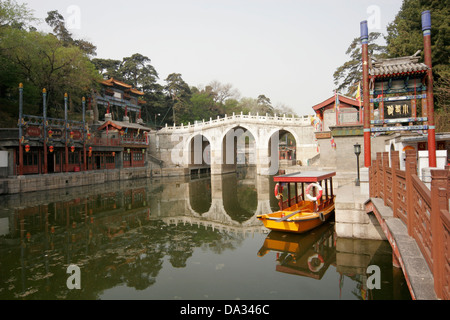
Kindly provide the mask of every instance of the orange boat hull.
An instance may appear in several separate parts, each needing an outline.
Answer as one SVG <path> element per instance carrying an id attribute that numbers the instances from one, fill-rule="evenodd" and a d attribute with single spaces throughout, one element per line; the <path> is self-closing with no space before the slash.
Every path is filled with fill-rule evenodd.
<path id="1" fill-rule="evenodd" d="M 280 219 L 293 213 L 298 210 L 298 205 L 293 206 L 285 210 L 269 214 L 259 215 L 256 217 L 265 224 L 263 225 L 269 229 L 274 231 L 278 231 L 296 233 L 303 233 L 318 227 L 328 220 L 334 211 L 334 202 L 328 206 L 317 212 L 312 212 L 311 206 L 303 204 L 304 209 L 299 212 L 288 219 L 284 221 L 279 221 Z"/>

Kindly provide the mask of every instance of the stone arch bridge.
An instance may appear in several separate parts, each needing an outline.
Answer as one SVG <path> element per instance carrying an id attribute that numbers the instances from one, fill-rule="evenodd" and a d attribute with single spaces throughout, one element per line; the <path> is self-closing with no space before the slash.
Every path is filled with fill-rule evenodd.
<path id="1" fill-rule="evenodd" d="M 213 175 L 217 175 L 235 171 L 238 165 L 255 165 L 258 175 L 272 175 L 277 173 L 279 166 L 279 154 L 280 138 L 289 132 L 296 141 L 292 148 L 296 152 L 293 160 L 300 161 L 304 164 L 317 155 L 317 144 L 310 116 L 296 117 L 276 116 L 245 115 L 241 113 L 221 118 L 199 121 L 193 124 L 177 126 L 166 126 L 151 136 L 151 153 L 161 160 L 160 164 L 164 170 L 183 171 L 188 173 L 196 169 L 206 169 Z"/>

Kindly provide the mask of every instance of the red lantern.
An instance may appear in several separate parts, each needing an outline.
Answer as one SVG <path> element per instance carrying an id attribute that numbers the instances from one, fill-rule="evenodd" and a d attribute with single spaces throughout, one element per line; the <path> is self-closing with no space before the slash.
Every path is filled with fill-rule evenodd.
<path id="1" fill-rule="evenodd" d="M 92 155 L 92 147 L 89 147 L 89 157 L 93 156 Z"/>
<path id="2" fill-rule="evenodd" d="M 88 139 L 92 138 L 91 137 L 91 134 L 89 132 L 87 135 Z"/>
<path id="3" fill-rule="evenodd" d="M 25 151 L 28 152 L 30 151 L 30 145 L 26 144 L 28 145 L 25 145 Z"/>
<path id="4" fill-rule="evenodd" d="M 72 130 L 70 133 L 70 138 L 73 139 L 74 133 Z"/>
<path id="5" fill-rule="evenodd" d="M 112 152 L 112 156 L 115 157 L 115 152 Z"/>
<path id="6" fill-rule="evenodd" d="M 53 132 L 50 128 L 50 130 L 48 132 L 49 137 L 52 138 Z"/>
<path id="7" fill-rule="evenodd" d="M 53 154 L 54 148 L 53 146 L 49 146 L 49 150 L 51 154 L 52 152 Z"/>
<path id="8" fill-rule="evenodd" d="M 75 150 L 75 146 L 71 146 L 71 149 L 70 147 L 72 154 Z"/>

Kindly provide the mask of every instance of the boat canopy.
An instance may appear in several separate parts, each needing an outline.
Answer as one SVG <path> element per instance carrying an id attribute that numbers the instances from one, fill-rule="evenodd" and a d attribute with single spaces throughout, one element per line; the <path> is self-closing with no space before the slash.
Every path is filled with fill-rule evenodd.
<path id="1" fill-rule="evenodd" d="M 297 183 L 313 183 L 328 179 L 336 175 L 336 172 L 328 171 L 329 172 L 317 171 L 307 171 L 303 172 L 299 172 L 290 174 L 282 175 L 274 177 L 274 181 L 284 183 L 290 182 Z"/>

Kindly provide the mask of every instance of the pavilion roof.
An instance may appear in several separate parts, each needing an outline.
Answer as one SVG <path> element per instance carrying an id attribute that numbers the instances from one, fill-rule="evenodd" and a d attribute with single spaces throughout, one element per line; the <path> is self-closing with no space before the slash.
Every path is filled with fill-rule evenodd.
<path id="1" fill-rule="evenodd" d="M 356 99 L 352 98 L 339 94 L 338 97 L 340 103 L 344 103 L 358 108 L 360 107 L 360 102 Z M 314 106 L 313 105 L 313 110 L 318 111 L 330 105 L 334 105 L 336 101 L 336 98 L 334 94 L 333 96 L 322 102 Z"/>
<path id="2" fill-rule="evenodd" d="M 130 92 L 134 94 L 143 96 L 144 94 L 145 93 L 134 88 L 133 87 L 132 85 L 129 85 L 121 81 L 117 80 L 113 78 L 111 78 L 107 80 L 102 80 L 100 83 L 106 86 L 112 87 L 115 85 L 124 88 L 125 93 L 126 92 Z"/>
<path id="3" fill-rule="evenodd" d="M 416 55 L 403 57 L 386 59 L 380 60 L 375 60 L 372 62 L 372 66 L 369 71 L 370 75 L 378 77 L 383 76 L 387 76 L 389 77 L 414 73 L 421 74 L 419 73 L 424 73 L 430 69 L 426 64 L 419 62 L 420 57 L 417 55 L 419 52 Z"/>
<path id="4" fill-rule="evenodd" d="M 147 127 L 137 123 L 131 123 L 126 121 L 122 121 L 108 120 L 103 123 L 98 129 L 98 130 L 102 130 L 106 128 L 106 126 L 110 126 L 120 130 L 128 128 L 133 129 L 139 129 L 143 131 L 151 131 L 151 129 Z"/>

